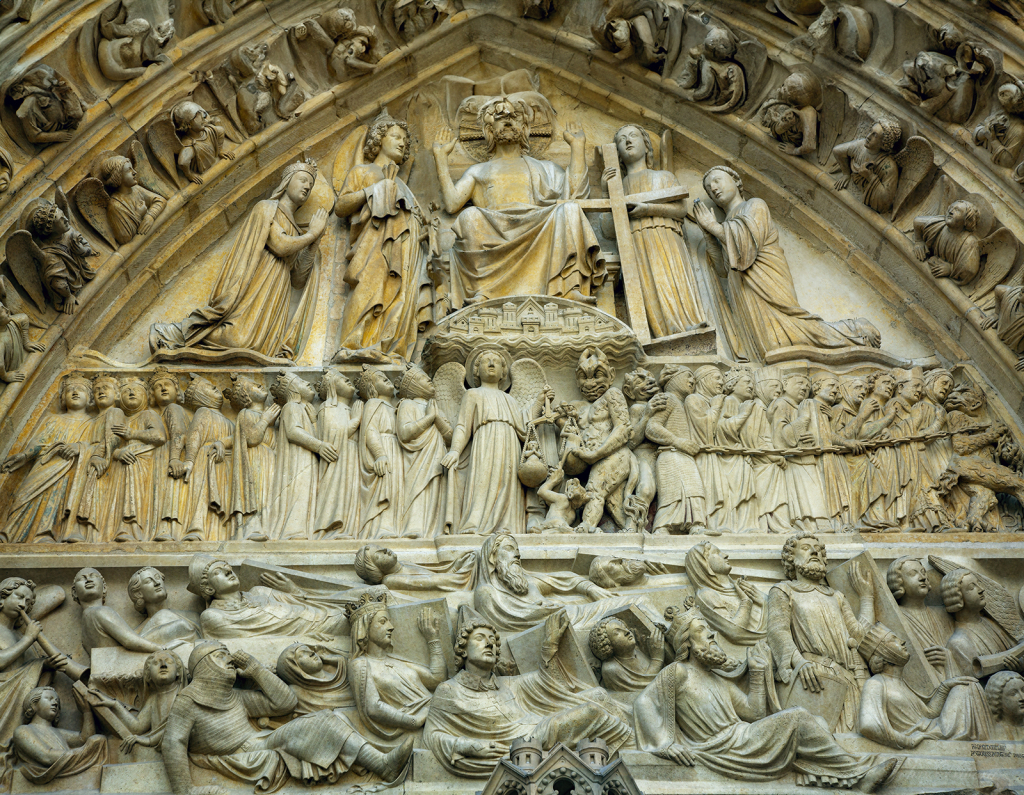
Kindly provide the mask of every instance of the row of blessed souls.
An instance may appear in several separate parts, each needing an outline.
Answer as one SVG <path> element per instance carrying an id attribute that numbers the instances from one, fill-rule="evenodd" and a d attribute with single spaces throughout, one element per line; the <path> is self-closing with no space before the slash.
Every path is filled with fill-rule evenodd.
<path id="1" fill-rule="evenodd" d="M 387 549 L 367 545 L 356 556 L 356 571 L 379 584 L 369 589 L 325 577 L 320 588 L 299 587 L 287 569 L 266 569 L 247 591 L 228 561 L 199 553 L 188 567 L 188 590 L 202 600 L 202 612 L 170 608 L 164 574 L 149 566 L 134 573 L 127 584 L 130 600 L 145 619 L 135 630 L 107 602 L 103 574 L 87 567 L 76 574 L 71 596 L 81 608 L 81 638 L 91 669 L 57 649 L 39 621 L 65 601 L 64 589 L 13 576 L 0 582 L 0 669 L 5 677 L 0 740 L 11 751 L 2 758 L 31 782 L 46 783 L 108 761 L 107 738 L 96 734 L 94 713 L 120 745 L 120 761 L 138 761 L 139 748 L 158 750 L 175 795 L 200 792 L 192 772 L 279 787 L 294 776 L 309 784 L 332 782 L 355 766 L 389 783 L 399 778 L 415 745 L 429 751 L 449 773 L 463 777 L 487 777 L 517 738 L 528 737 L 542 748 L 599 737 L 611 752 L 638 748 L 680 765 L 696 765 L 737 780 L 768 781 L 795 771 L 798 782 L 875 791 L 904 761 L 889 752 L 943 754 L 939 740 L 1024 741 L 1024 622 L 1014 594 L 984 573 L 942 558 L 896 558 L 882 580 L 868 552 L 827 571 L 826 547 L 811 533 L 793 533 L 781 549 L 781 573 L 759 572 L 760 587 L 735 571 L 725 554 L 707 540 L 691 548 L 670 574 L 666 565 L 597 557 L 586 576 L 566 572 L 541 574 L 524 568 L 514 536 L 501 532 L 448 565 L 401 564 Z M 80 732 L 54 727 L 62 709 L 52 684 L 57 673 L 74 681 L 73 696 L 83 716 Z M 454 634 L 447 603 L 429 596 L 447 593 L 458 614 Z"/>
<path id="2" fill-rule="evenodd" d="M 862 318 L 826 322 L 802 309 L 767 204 L 744 196 L 739 174 L 726 166 L 707 172 L 703 187 L 721 212 L 695 201 L 689 210 L 673 171 L 654 168 L 655 149 L 646 130 L 629 124 L 615 135 L 619 162 L 606 162 L 601 183 L 616 200 L 591 200 L 584 134 L 573 122 L 562 131 L 570 150 L 568 169 L 527 154 L 551 131 L 554 110 L 522 69 L 466 90 L 464 78 L 442 78 L 449 95 L 475 91 L 450 111 L 449 127 L 432 143 L 442 214 L 425 210 L 405 182 L 413 142 L 407 124 L 384 114 L 344 145 L 350 155 L 336 199 L 316 195 L 317 168 L 308 162 L 290 166 L 270 199 L 258 203 L 241 229 L 207 302 L 178 323 L 155 323 L 149 338 L 153 353 L 182 361 L 191 353 L 241 351 L 286 360 L 298 359 L 311 331 L 318 287 L 318 244 L 331 210 L 348 221 L 350 237 L 344 279 L 348 287 L 336 361 L 415 361 L 424 331 L 452 310 L 476 301 L 528 293 L 593 302 L 609 277 L 606 255 L 585 212 L 625 205 L 629 215 L 607 234 L 634 250 L 635 270 L 621 277 L 643 289 L 627 291 L 630 318 L 647 318 L 641 336 L 657 338 L 712 326 L 733 359 L 760 362 L 768 352 L 791 346 L 826 348 L 882 344 L 878 330 Z M 170 191 L 198 182 L 221 160 L 232 158 L 228 142 L 291 117 L 307 95 L 295 76 L 270 60 L 270 44 L 242 46 L 227 63 L 199 74 L 201 85 L 116 153 L 104 152 L 87 177 L 51 201 L 39 197 L 25 208 L 7 245 L 8 276 L 18 283 L 20 305 L 33 303 L 47 325 L 57 311 L 74 312 L 80 292 L 96 272 L 88 260 L 101 246 L 120 247 L 161 224 Z M 901 221 L 939 187 L 939 215 L 919 215 L 907 247 L 926 272 L 981 312 L 974 320 L 1017 353 L 1024 353 L 1024 320 L 1019 243 L 986 200 L 937 175 L 932 144 L 890 116 L 865 117 L 856 138 L 837 143 L 851 105 L 844 92 L 804 70 L 792 73 L 763 104 L 758 116 L 785 153 L 834 163 L 836 189 L 857 189 L 870 210 Z M 655 74 L 664 90 L 722 113 L 738 110 L 769 71 L 765 46 L 661 0 L 612 2 L 592 29 L 596 41 L 620 67 Z M 1002 70 L 1002 55 L 947 25 L 932 32 L 933 46 L 906 63 L 898 86 L 906 98 L 946 124 L 967 124 L 997 100 L 1001 109 L 978 121 L 972 139 L 989 149 L 996 166 L 1019 169 L 1024 132 L 1024 83 Z M 373 28 L 358 24 L 351 9 L 341 7 L 290 28 L 274 46 L 310 75 L 330 72 L 330 81 L 355 79 L 376 70 L 383 46 Z M 85 111 L 73 88 L 52 66 L 40 62 L 10 84 L 5 100 L 27 149 L 69 140 Z M 170 19 L 131 19 L 123 2 L 104 11 L 93 32 L 104 75 L 113 80 L 134 77 L 174 36 Z M 774 10 L 805 29 L 808 47 L 830 46 L 840 56 L 860 62 L 870 50 L 874 20 L 869 11 L 840 3 L 807 16 L 780 2 Z M 392 38 L 405 43 L 442 22 L 451 10 L 444 3 L 377 1 L 379 16 Z M 31 348 L 16 311 L 4 334 L 4 380 L 15 380 Z M 692 261 L 683 234 L 687 218 L 705 235 L 710 280 Z M 204 0 L 191 10 L 204 25 L 224 22 L 231 4 Z M 476 163 L 454 181 L 447 161 L 459 142 Z M 544 18 L 552 3 L 530 3 L 530 17 Z M 312 195 L 317 209 L 301 222 L 296 213 Z M 997 1 L 1010 14 L 1015 2 Z"/>
<path id="3" fill-rule="evenodd" d="M 365 364 L 352 382 L 339 365 L 328 368 L 314 386 L 291 370 L 278 376 L 269 389 L 246 375 L 232 374 L 228 389 L 194 373 L 180 403 L 178 375 L 159 369 L 145 382 L 139 377 L 66 375 L 59 393 L 64 412 L 51 414 L 24 449 L 3 462 L 4 473 L 29 467 L 15 492 L 0 538 L 11 543 L 429 538 L 445 534 L 635 532 L 707 534 L 804 531 L 1020 531 L 1020 506 L 1024 501 L 1024 455 L 1005 424 L 988 416 L 984 390 L 941 369 L 880 371 L 844 376 L 798 369 L 663 366 L 657 377 L 643 368 L 625 374 L 622 388 L 614 386 L 615 371 L 599 347 L 584 351 L 575 372 L 582 399 L 558 401 L 535 361 L 516 361 L 498 344 L 483 344 L 465 362 L 444 364 L 433 377 L 409 364 L 396 383 L 383 371 Z M 525 386 L 524 364 L 540 372 Z M 226 398 L 235 412 L 233 421 L 222 411 Z"/>

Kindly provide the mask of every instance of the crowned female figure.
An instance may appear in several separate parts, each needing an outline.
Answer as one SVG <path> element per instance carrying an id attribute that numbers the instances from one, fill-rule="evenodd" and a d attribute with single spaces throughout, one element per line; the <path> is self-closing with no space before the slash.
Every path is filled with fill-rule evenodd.
<path id="1" fill-rule="evenodd" d="M 340 348 L 354 351 L 369 348 L 410 361 L 416 347 L 418 327 L 431 320 L 432 294 L 427 270 L 428 250 L 423 215 L 410 189 L 398 175 L 399 167 L 407 161 L 411 150 L 408 126 L 383 112 L 374 120 L 366 136 L 363 153 L 366 162 L 357 165 L 348 173 L 335 208 L 336 215 L 349 218 L 351 244 L 347 256 L 348 263 L 344 278 L 350 289 L 342 324 Z"/>
<path id="2" fill-rule="evenodd" d="M 207 305 L 194 310 L 181 324 L 155 324 L 150 332 L 152 349 L 191 347 L 215 350 L 245 349 L 270 357 L 294 360 L 301 352 L 313 321 L 318 280 L 315 264 L 316 244 L 326 225 L 327 211 L 321 208 L 314 213 L 304 233 L 294 215 L 310 196 L 317 174 L 315 162 L 307 161 L 290 164 L 284 171 L 281 182 L 268 199 L 257 203 L 239 233 L 226 259 Z M 302 291 L 295 312 L 289 313 L 293 290 Z"/>

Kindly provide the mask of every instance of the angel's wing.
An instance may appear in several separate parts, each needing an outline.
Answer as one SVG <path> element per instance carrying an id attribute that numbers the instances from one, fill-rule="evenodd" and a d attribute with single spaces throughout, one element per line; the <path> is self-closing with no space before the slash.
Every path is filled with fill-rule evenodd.
<path id="1" fill-rule="evenodd" d="M 842 131 L 845 120 L 847 105 L 847 98 L 845 92 L 833 85 L 827 85 L 824 90 L 821 112 L 819 114 L 819 123 L 817 157 L 819 165 L 823 167 L 827 164 L 833 149 Z"/>
<path id="2" fill-rule="evenodd" d="M 177 156 L 183 146 L 175 133 L 172 123 L 168 117 L 156 121 L 149 129 L 147 133 L 147 138 L 149 145 L 155 156 L 157 161 L 179 189 L 184 187 L 184 180 L 177 167 Z"/>
<path id="3" fill-rule="evenodd" d="M 983 266 L 974 284 L 969 286 L 969 297 L 985 311 L 994 307 L 992 291 L 1006 279 L 1018 257 L 1020 247 L 1019 242 L 1009 229 L 1001 227 L 982 240 L 980 246 L 982 256 L 985 257 Z"/>
<path id="4" fill-rule="evenodd" d="M 141 142 L 137 139 L 132 141 L 129 148 L 129 157 L 137 173 L 139 182 L 143 187 L 165 198 L 166 189 L 154 172 Z"/>
<path id="5" fill-rule="evenodd" d="M 761 86 L 761 78 L 765 74 L 768 58 L 766 47 L 759 41 L 747 39 L 739 42 L 736 53 L 735 58 L 743 68 L 746 86 L 746 98 L 756 97 Z"/>
<path id="6" fill-rule="evenodd" d="M 461 404 L 466 393 L 465 380 L 465 367 L 459 362 L 450 362 L 440 366 L 432 378 L 435 389 L 435 400 L 442 411 L 453 427 L 456 425 Z"/>
<path id="7" fill-rule="evenodd" d="M 39 275 L 39 268 L 43 255 L 29 231 L 22 229 L 15 232 L 8 238 L 5 251 L 8 265 L 12 275 L 20 286 L 24 289 L 40 312 L 45 312 L 47 308 L 46 294 Z"/>
<path id="8" fill-rule="evenodd" d="M 533 359 L 525 358 L 514 361 L 511 369 L 512 383 L 510 394 L 523 409 L 529 409 L 547 383 L 546 375 L 541 365 Z"/>
<path id="9" fill-rule="evenodd" d="M 71 219 L 70 204 L 66 195 L 62 188 L 58 187 L 55 188 L 55 193 L 54 202 L 57 206 L 64 214 L 66 218 Z"/>
<path id="10" fill-rule="evenodd" d="M 977 577 L 985 593 L 985 609 L 992 617 L 998 623 L 1014 638 L 1018 641 L 1024 639 L 1024 625 L 1013 594 L 1006 588 L 995 580 L 970 567 L 961 565 L 937 556 L 929 555 L 928 559 L 932 566 L 942 573 L 947 574 L 955 569 L 967 568 Z"/>
<path id="11" fill-rule="evenodd" d="M 900 175 L 891 218 L 896 219 L 912 197 L 928 178 L 934 169 L 934 151 L 930 143 L 924 138 L 920 136 L 911 136 L 901 151 L 894 156 L 897 164 L 900 168 Z"/>
<path id="12" fill-rule="evenodd" d="M 353 167 L 363 163 L 363 149 L 368 129 L 366 125 L 355 128 L 343 141 L 334 160 L 332 174 L 332 182 L 335 193 L 340 195 L 346 178 Z"/>
<path id="13" fill-rule="evenodd" d="M 72 197 L 79 212 L 89 226 L 96 233 L 112 248 L 116 250 L 118 246 L 108 216 L 109 196 L 100 181 L 94 177 L 87 177 L 72 189 Z"/>

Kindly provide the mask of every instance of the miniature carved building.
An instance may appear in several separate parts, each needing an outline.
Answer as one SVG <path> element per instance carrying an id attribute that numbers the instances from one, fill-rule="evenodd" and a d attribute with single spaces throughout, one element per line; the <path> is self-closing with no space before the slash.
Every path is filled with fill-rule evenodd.
<path id="1" fill-rule="evenodd" d="M 545 753 L 538 741 L 521 738 L 512 744 L 508 759 L 501 759 L 479 795 L 540 795 L 547 793 L 566 795 L 573 793 L 618 793 L 622 795 L 642 795 L 621 757 L 610 762 L 607 744 L 601 739 L 580 740 L 574 752 L 561 743 Z"/>

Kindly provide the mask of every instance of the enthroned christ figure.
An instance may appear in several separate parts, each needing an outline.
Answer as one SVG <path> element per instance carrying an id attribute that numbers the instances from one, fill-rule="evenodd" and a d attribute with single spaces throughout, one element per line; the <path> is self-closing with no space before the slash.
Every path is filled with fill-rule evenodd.
<path id="1" fill-rule="evenodd" d="M 555 296 L 593 303 L 592 289 L 604 280 L 604 265 L 598 259 L 599 243 L 577 200 L 589 196 L 589 183 L 585 156 L 586 136 L 578 125 L 570 123 L 562 134 L 570 149 L 568 172 L 552 162 L 529 157 L 532 110 L 524 100 L 513 97 L 497 97 L 485 103 L 478 113 L 490 159 L 470 166 L 456 183 L 452 180 L 447 159 L 458 141 L 448 133 L 432 146 L 446 212 L 459 215 L 452 228 L 457 237 L 452 251 L 452 290 L 455 307 L 490 298 L 529 294 Z"/>

